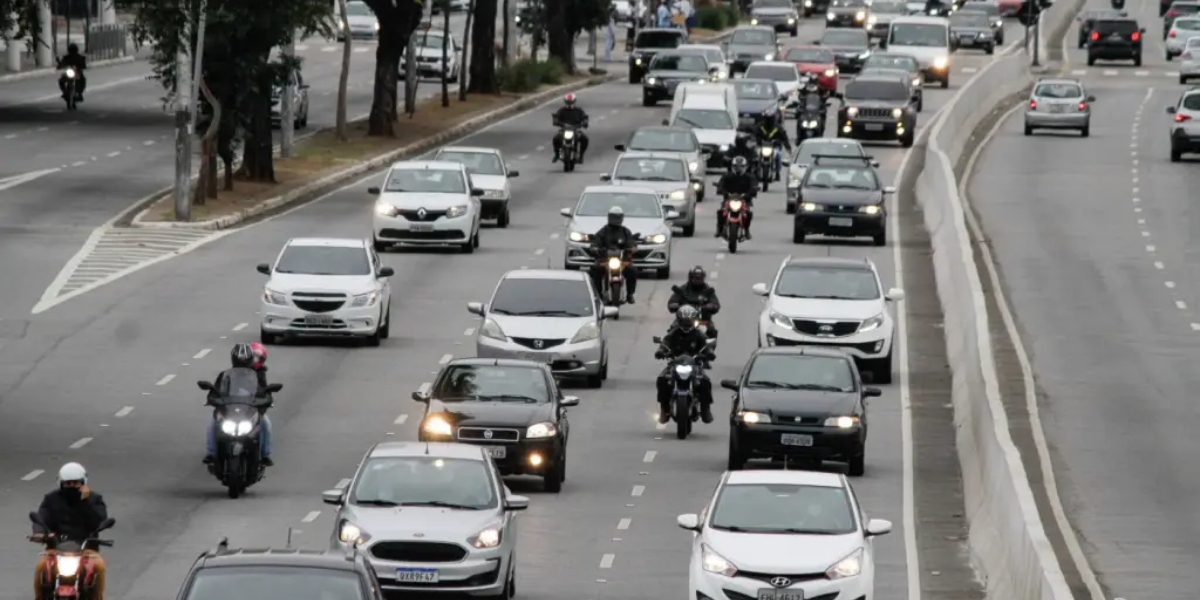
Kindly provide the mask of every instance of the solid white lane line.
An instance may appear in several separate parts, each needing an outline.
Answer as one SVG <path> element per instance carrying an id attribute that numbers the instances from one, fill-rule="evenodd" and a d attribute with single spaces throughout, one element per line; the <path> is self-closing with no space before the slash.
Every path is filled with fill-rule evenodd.
<path id="1" fill-rule="evenodd" d="M 159 380 L 156 384 L 158 386 L 163 386 L 171 382 L 176 376 L 175 374 L 168 374 Z"/>
<path id="2" fill-rule="evenodd" d="M 342 490 L 346 488 L 350 483 L 352 479 L 346 478 L 340 480 L 334 487 L 336 489 Z"/>
<path id="3" fill-rule="evenodd" d="M 131 406 L 126 406 L 116 412 L 114 416 L 118 418 L 122 418 L 127 416 L 133 411 L 135 407 Z"/>
<path id="4" fill-rule="evenodd" d="M 636 497 L 641 497 L 645 490 L 645 485 L 633 485 L 631 496 Z"/>
<path id="5" fill-rule="evenodd" d="M 70 449 L 79 449 L 85 446 L 94 439 L 91 437 L 85 437 L 78 440 L 69 446 Z"/>
<path id="6" fill-rule="evenodd" d="M 20 479 L 23 481 L 31 481 L 35 479 L 45 472 L 44 470 L 38 469 L 30 472 L 25 475 Z"/>
<path id="7" fill-rule="evenodd" d="M 403 424 L 407 421 L 408 415 L 406 414 L 401 414 L 394 420 L 393 424 L 399 425 Z"/>
<path id="8" fill-rule="evenodd" d="M 240 331 L 246 328 L 249 324 L 247 323 L 240 323 L 238 324 L 231 329 L 234 331 Z"/>
<path id="9" fill-rule="evenodd" d="M 453 355 L 449 354 L 444 354 L 439 361 L 439 365 L 445 365 L 453 359 Z"/>
<path id="10" fill-rule="evenodd" d="M 310 523 L 315 521 L 320 515 L 322 511 L 310 511 L 302 520 L 303 523 Z"/>
<path id="11" fill-rule="evenodd" d="M 150 146 L 155 144 L 157 142 L 154 140 L 148 140 L 143 142 L 143 146 Z"/>
<path id="12" fill-rule="evenodd" d="M 600 569 L 608 569 L 612 568 L 615 558 L 615 554 L 608 553 L 602 556 L 599 566 Z"/>
<path id="13" fill-rule="evenodd" d="M 473 328 L 467 328 L 464 332 L 464 336 L 468 336 L 468 337 L 473 335 L 475 331 L 475 328 L 471 327 Z"/>
<path id="14" fill-rule="evenodd" d="M 617 526 L 617 530 L 628 530 L 631 524 L 631 518 L 621 518 Z"/>
<path id="15" fill-rule="evenodd" d="M 1178 309 L 1182 310 L 1186 310 L 1187 306 L 1185 302 L 1183 301 L 1175 301 L 1175 304 Z"/>
<path id="16" fill-rule="evenodd" d="M 211 349 L 206 348 L 201 350 L 196 354 L 193 357 L 194 360 L 198 360 L 203 358 L 211 352 Z"/>
<path id="17" fill-rule="evenodd" d="M 648 463 L 652 463 L 657 455 L 657 451 L 647 451 L 644 456 L 643 462 Z"/>

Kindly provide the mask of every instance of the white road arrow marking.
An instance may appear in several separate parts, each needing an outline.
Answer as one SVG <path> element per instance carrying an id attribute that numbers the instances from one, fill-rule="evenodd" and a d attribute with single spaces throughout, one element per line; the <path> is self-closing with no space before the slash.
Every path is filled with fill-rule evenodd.
<path id="1" fill-rule="evenodd" d="M 0 191 L 9 189 L 28 182 L 42 177 L 46 175 L 60 171 L 60 168 L 54 168 L 8 177 L 0 180 Z"/>

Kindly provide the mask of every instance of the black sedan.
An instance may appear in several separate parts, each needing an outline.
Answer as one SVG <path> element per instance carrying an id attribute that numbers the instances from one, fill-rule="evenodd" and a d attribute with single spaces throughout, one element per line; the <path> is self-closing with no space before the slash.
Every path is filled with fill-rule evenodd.
<path id="1" fill-rule="evenodd" d="M 826 461 L 847 463 L 850 476 L 861 476 L 865 470 L 865 451 L 867 435 L 867 398 L 881 396 L 881 390 L 863 386 L 855 362 L 837 349 L 793 346 L 760 348 L 753 353 L 739 380 L 721 380 L 721 386 L 734 392 L 730 424 L 728 466 L 730 470 L 741 470 L 749 459 L 766 458 L 812 464 Z"/>
<path id="2" fill-rule="evenodd" d="M 807 169 L 798 189 L 793 236 L 793 243 L 803 243 L 808 235 L 822 235 L 834 237 L 871 237 L 874 245 L 883 246 L 887 240 L 887 224 L 886 196 L 895 192 L 894 187 L 882 185 L 870 157 L 865 157 L 857 164 L 849 164 L 846 157 L 833 157 L 822 165 L 822 156 L 813 156 L 813 165 Z"/>
<path id="3" fill-rule="evenodd" d="M 418 441 L 450 441 L 485 446 L 503 475 L 535 475 L 543 478 L 545 491 L 558 494 L 566 477 L 566 454 L 569 431 L 566 407 L 579 405 L 579 397 L 563 396 L 547 365 L 519 360 L 470 358 L 452 361 L 443 367 L 429 390 L 422 389 L 413 393 L 413 399 L 426 405 L 426 413 L 419 428 Z"/>
<path id="4" fill-rule="evenodd" d="M 826 29 L 818 43 L 818 45 L 833 51 L 836 66 L 841 73 L 848 74 L 858 73 L 871 54 L 870 39 L 867 32 L 861 29 Z"/>

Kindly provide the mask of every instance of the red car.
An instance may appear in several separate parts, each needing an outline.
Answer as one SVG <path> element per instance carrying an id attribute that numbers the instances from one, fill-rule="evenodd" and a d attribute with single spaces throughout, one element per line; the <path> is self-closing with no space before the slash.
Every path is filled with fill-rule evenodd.
<path id="1" fill-rule="evenodd" d="M 833 52 L 828 49 L 814 46 L 790 47 L 783 56 L 783 62 L 793 62 L 801 74 L 817 74 L 819 87 L 831 93 L 837 92 L 839 73 Z"/>
<path id="2" fill-rule="evenodd" d="M 1020 10 L 1023 4 L 1023 0 L 998 0 L 999 11 L 1001 15 L 1007 17 L 1016 15 Z"/>

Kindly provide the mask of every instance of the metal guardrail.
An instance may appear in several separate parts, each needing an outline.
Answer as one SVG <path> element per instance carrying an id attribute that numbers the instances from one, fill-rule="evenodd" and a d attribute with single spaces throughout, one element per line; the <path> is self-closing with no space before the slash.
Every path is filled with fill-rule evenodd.
<path id="1" fill-rule="evenodd" d="M 123 57 L 127 54 L 127 34 L 126 27 L 121 24 L 94 24 L 87 29 L 84 48 L 89 59 L 96 60 L 105 60 Z"/>

